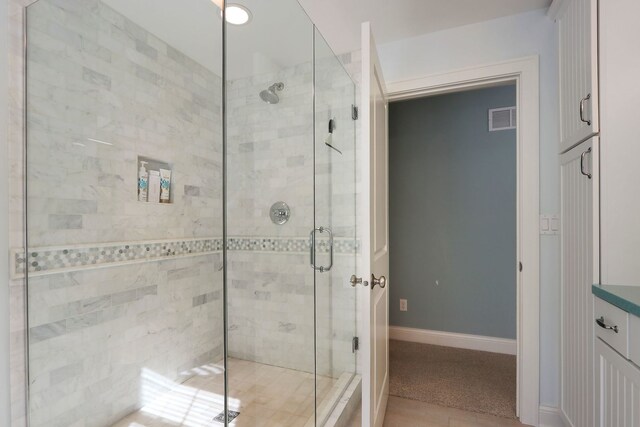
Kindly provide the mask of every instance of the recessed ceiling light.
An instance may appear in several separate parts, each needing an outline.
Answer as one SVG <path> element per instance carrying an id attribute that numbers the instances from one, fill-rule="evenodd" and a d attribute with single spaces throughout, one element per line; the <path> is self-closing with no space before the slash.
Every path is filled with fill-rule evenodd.
<path id="1" fill-rule="evenodd" d="M 225 13 L 226 21 L 231 24 L 236 25 L 242 25 L 246 24 L 250 21 L 252 16 L 249 10 L 245 7 L 241 5 L 237 4 L 228 4 L 225 9 Z"/>

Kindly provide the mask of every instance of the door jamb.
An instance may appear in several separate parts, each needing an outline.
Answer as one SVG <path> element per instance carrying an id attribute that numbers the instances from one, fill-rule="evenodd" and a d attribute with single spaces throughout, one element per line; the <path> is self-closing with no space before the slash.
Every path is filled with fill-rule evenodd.
<path id="1" fill-rule="evenodd" d="M 508 82 L 516 82 L 517 102 L 517 256 L 516 262 L 517 298 L 517 413 L 522 423 L 537 426 L 539 419 L 539 353 L 540 281 L 539 197 L 540 190 L 539 174 L 539 59 L 537 55 L 518 59 L 445 72 L 387 84 L 388 102 L 494 86 Z M 518 261 L 523 263 L 522 271 L 518 272 Z"/>

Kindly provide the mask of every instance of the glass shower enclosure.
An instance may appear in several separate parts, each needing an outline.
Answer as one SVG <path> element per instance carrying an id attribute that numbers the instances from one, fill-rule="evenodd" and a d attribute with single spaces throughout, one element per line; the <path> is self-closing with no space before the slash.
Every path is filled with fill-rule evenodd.
<path id="1" fill-rule="evenodd" d="M 296 0 L 247 0 L 221 8 L 218 0 L 38 0 L 26 7 L 26 249 L 15 253 L 16 274 L 26 278 L 28 309 L 28 410 L 30 427 L 189 426 L 243 425 L 304 426 L 344 425 L 346 392 L 357 381 L 356 324 L 356 293 L 349 280 L 357 261 L 355 84 Z M 226 13 L 239 14 L 248 21 L 237 26 L 224 19 Z"/>

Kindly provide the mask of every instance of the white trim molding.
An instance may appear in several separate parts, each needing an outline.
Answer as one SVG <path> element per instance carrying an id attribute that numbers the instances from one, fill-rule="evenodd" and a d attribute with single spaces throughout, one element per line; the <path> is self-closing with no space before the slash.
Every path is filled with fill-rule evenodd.
<path id="1" fill-rule="evenodd" d="M 539 409 L 539 427 L 567 427 L 570 425 L 565 421 L 564 417 L 559 408 L 555 407 L 541 405 Z"/>
<path id="2" fill-rule="evenodd" d="M 475 350 L 513 355 L 517 354 L 517 341 L 514 339 L 509 339 L 476 335 L 428 330 L 408 327 L 390 326 L 389 331 L 390 339 L 420 343 Z"/>
<path id="3" fill-rule="evenodd" d="M 539 353 L 540 285 L 540 269 L 539 200 L 540 190 L 539 167 L 539 60 L 538 55 L 451 71 L 388 84 L 389 101 L 395 101 L 514 83 L 517 90 L 517 263 L 514 267 L 517 279 L 517 405 L 516 412 L 522 423 L 537 426 L 539 421 L 540 357 Z"/>

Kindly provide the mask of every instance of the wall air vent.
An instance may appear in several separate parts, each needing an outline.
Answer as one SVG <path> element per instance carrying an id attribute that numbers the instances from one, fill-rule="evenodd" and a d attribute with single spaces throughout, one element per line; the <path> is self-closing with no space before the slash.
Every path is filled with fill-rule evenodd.
<path id="1" fill-rule="evenodd" d="M 516 119 L 517 115 L 515 106 L 511 107 L 499 108 L 493 109 L 489 109 L 488 120 L 489 118 L 489 131 L 497 131 L 511 129 L 516 129 Z"/>

